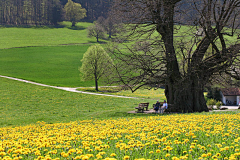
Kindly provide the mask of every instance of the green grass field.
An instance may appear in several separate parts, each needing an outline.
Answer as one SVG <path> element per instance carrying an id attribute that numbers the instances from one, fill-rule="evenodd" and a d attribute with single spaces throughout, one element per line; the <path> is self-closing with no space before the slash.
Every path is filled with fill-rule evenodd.
<path id="1" fill-rule="evenodd" d="M 19 47 L 34 46 L 53 46 L 60 45 L 75 44 L 92 43 L 96 43 L 96 42 L 95 38 L 88 38 L 87 35 L 86 28 L 91 25 L 93 24 L 91 23 L 84 22 L 78 23 L 77 22 L 76 27 L 72 28 L 69 23 L 65 22 L 64 22 L 60 24 L 59 28 L 49 27 L 44 26 L 40 27 L 30 26 L 23 28 L 25 27 L 9 27 L 1 26 L 0 29 L 0 49 L 7 48 Z"/>
<path id="2" fill-rule="evenodd" d="M 83 91 L 91 92 L 98 93 L 107 94 L 123 96 L 134 97 L 142 98 L 147 99 L 151 99 L 157 101 L 158 99 L 161 103 L 162 102 L 167 99 L 166 98 L 164 93 L 164 89 L 158 88 L 160 89 L 140 89 L 132 93 L 131 90 L 124 90 L 119 87 L 101 87 L 99 88 L 99 92 L 96 92 L 95 88 L 93 87 L 88 87 L 84 88 L 78 88 L 78 90 Z"/>
<path id="3" fill-rule="evenodd" d="M 80 80 L 81 76 L 78 69 L 81 65 L 81 60 L 88 47 L 97 41 L 93 38 L 87 38 L 86 29 L 92 23 L 78 23 L 76 27 L 72 28 L 68 22 L 63 22 L 58 28 L 50 27 L 7 27 L 2 26 L 0 29 L 0 75 L 15 77 L 55 86 L 82 87 L 87 87 L 94 86 L 94 82 L 90 81 L 84 82 Z M 163 101 L 165 98 L 163 90 L 141 90 L 137 91 L 133 94 L 129 91 L 123 91 L 113 94 L 142 98 L 144 99 L 127 99 L 98 96 L 85 95 L 77 93 L 72 93 L 55 89 L 36 86 L 1 78 L 0 81 L 0 111 L 0 126 L 17 125 L 23 125 L 43 120 L 49 123 L 74 121 L 79 119 L 100 118 L 108 118 L 125 116 L 137 116 L 127 114 L 126 112 L 132 110 L 141 102 L 150 102 L 150 106 L 158 100 Z M 89 88 L 82 89 L 80 90 L 89 90 Z"/>
<path id="4" fill-rule="evenodd" d="M 75 87 L 79 86 L 84 87 L 94 86 L 93 81 L 87 81 L 85 82 L 81 81 L 81 76 L 78 69 L 81 65 L 81 60 L 88 47 L 96 42 L 95 38 L 87 38 L 87 27 L 93 24 L 91 23 L 83 22 L 77 23 L 76 27 L 70 27 L 72 23 L 66 22 L 62 22 L 58 28 L 42 26 L 42 27 L 2 27 L 0 29 L 0 75 L 16 77 L 41 83 L 50 85 L 61 86 Z"/>
<path id="5" fill-rule="evenodd" d="M 69 92 L 56 89 L 43 87 L 7 79 L 3 78 L 0 78 L 0 127 L 14 125 L 23 125 L 32 124 L 41 121 L 48 123 L 67 122 L 86 119 L 97 119 L 101 118 L 105 119 L 112 118 L 138 116 L 142 114 L 128 114 L 127 111 L 135 110 L 135 108 L 139 103 L 144 102 L 150 102 L 151 106 L 156 100 L 151 100 L 120 98 L 109 97 L 103 96 L 99 96 L 76 93 Z"/>
<path id="6" fill-rule="evenodd" d="M 69 92 L 57 89 L 39 86 L 2 78 L 0 78 L 0 132 L 1 138 L 0 159 L 72 159 L 102 159 L 111 157 L 117 159 L 168 159 L 240 159 L 239 144 L 239 117 L 240 111 L 234 111 L 186 114 L 144 114 L 140 113 L 132 114 L 126 112 L 135 110 L 136 105 L 142 102 L 150 102 L 149 108 L 158 100 L 163 101 L 165 98 L 163 89 L 153 90 L 138 90 L 134 94 L 127 90 L 113 93 L 105 92 L 111 94 L 128 96 L 140 98 L 122 98 L 92 95 Z M 78 23 L 77 27 L 69 27 L 69 23 L 63 22 L 59 28 L 45 27 L 32 27 L 28 28 L 8 27 L 0 27 L 0 75 L 15 77 L 55 86 L 86 87 L 79 90 L 94 92 L 94 88 L 88 88 L 95 85 L 92 81 L 82 82 L 78 69 L 81 65 L 81 58 L 89 46 L 95 43 L 95 38 L 86 38 L 86 28 L 91 23 Z M 106 91 L 106 88 L 100 88 L 100 91 Z"/>
<path id="7" fill-rule="evenodd" d="M 84 82 L 80 80 L 80 73 L 78 69 L 81 65 L 81 60 L 89 45 L 71 45 L 69 46 L 54 46 L 34 47 L 14 48 L 10 49 L 6 49 L 0 50 L 0 74 L 3 75 L 21 78 L 45 84 L 57 86 L 67 86 L 71 87 L 82 86 L 92 86 L 95 84 L 91 81 Z"/>

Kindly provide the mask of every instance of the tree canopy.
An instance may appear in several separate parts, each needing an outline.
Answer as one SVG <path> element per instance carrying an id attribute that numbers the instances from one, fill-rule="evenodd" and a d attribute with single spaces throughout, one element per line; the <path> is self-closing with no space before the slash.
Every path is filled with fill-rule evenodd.
<path id="1" fill-rule="evenodd" d="M 79 70 L 82 74 L 83 76 L 82 80 L 94 80 L 95 82 L 95 88 L 97 92 L 98 90 L 98 81 L 100 78 L 104 78 L 108 76 L 108 75 L 112 73 L 112 68 L 113 62 L 111 58 L 104 49 L 101 45 L 97 44 L 97 45 L 90 46 L 86 52 L 84 53 L 82 61 L 82 65 Z"/>
<path id="2" fill-rule="evenodd" d="M 159 0 L 155 1 L 151 0 L 116 0 L 112 10 L 113 12 L 112 16 L 116 19 L 120 19 L 125 23 L 125 27 L 129 31 L 121 34 L 120 42 L 125 42 L 116 47 L 116 43 L 110 50 L 115 57 L 118 73 L 115 77 L 114 81 L 123 83 L 134 91 L 142 86 L 157 87 L 161 85 L 165 85 L 165 92 L 169 105 L 169 110 L 176 112 L 195 112 L 208 111 L 203 93 L 205 85 L 215 82 L 219 83 L 224 81 L 229 80 L 226 84 L 232 84 L 234 78 L 237 82 L 240 78 L 239 57 L 240 51 L 240 43 L 238 37 L 240 32 L 239 28 L 240 24 L 240 0 Z M 203 34 L 195 34 L 200 30 Z"/>
<path id="3" fill-rule="evenodd" d="M 81 4 L 73 2 L 72 0 L 68 0 L 68 1 L 64 7 L 65 14 L 65 18 L 68 20 L 72 23 L 72 26 L 75 26 L 76 22 L 84 18 L 85 16 L 86 18 L 86 9 L 82 8 Z"/>

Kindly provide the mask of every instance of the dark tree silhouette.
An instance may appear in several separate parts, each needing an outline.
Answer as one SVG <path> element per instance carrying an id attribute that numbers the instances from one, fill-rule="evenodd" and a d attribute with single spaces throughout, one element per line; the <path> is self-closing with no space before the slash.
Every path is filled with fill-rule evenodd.
<path id="1" fill-rule="evenodd" d="M 114 19 L 120 19 L 125 23 L 125 27 L 129 31 L 122 34 L 119 38 L 120 45 L 114 44 L 109 50 L 114 56 L 116 64 L 117 73 L 116 77 L 113 81 L 122 83 L 129 86 L 134 91 L 142 86 L 156 87 L 160 85 L 165 85 L 165 94 L 170 105 L 169 110 L 179 112 L 195 112 L 208 111 L 204 97 L 203 91 L 205 86 L 211 82 L 221 82 L 224 80 L 240 79 L 239 59 L 240 45 L 237 35 L 239 35 L 239 28 L 240 21 L 239 17 L 240 5 L 240 0 L 155 0 L 116 0 L 112 10 Z M 130 43 L 121 43 L 123 42 L 132 42 Z M 203 34 L 199 34 L 200 30 Z M 189 24 L 188 26 L 182 24 Z"/>

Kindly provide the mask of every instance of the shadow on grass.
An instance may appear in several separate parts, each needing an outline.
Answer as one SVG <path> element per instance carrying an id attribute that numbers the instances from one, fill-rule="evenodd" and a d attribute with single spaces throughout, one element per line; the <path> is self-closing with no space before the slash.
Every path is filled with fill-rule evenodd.
<path id="1" fill-rule="evenodd" d="M 117 112 L 110 114 L 109 117 L 116 118 L 125 117 L 123 118 L 130 117 L 143 117 L 156 116 L 161 115 L 159 114 L 151 113 L 145 114 L 147 113 L 134 113 L 120 112 Z M 162 115 L 166 115 L 167 114 L 160 114 Z"/>
<path id="2" fill-rule="evenodd" d="M 64 25 L 0 25 L 0 28 L 26 28 L 41 29 L 50 29 L 59 28 L 63 28 L 67 26 Z"/>
<path id="3" fill-rule="evenodd" d="M 122 89 L 122 87 L 102 87 L 97 91 L 96 92 L 95 88 L 83 88 L 85 89 L 81 88 L 80 88 L 76 90 L 89 92 L 98 93 L 116 93 L 121 91 L 125 89 Z"/>
<path id="4" fill-rule="evenodd" d="M 86 28 L 87 27 L 77 26 L 72 26 L 68 27 L 65 27 L 72 30 L 85 30 Z"/>

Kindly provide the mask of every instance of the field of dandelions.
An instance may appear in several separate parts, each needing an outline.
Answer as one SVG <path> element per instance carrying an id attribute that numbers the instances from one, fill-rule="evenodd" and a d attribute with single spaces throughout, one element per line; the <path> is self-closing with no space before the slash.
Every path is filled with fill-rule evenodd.
<path id="1" fill-rule="evenodd" d="M 53 159 L 58 160 L 77 159 L 88 160 L 102 159 L 106 160 L 117 159 L 124 159 L 139 160 L 150 159 L 154 160 L 159 159 L 171 160 L 190 159 L 194 160 L 199 159 L 223 159 L 236 160 L 240 158 L 240 113 L 235 114 L 208 114 L 204 115 L 192 114 L 183 114 L 160 116 L 153 116 L 138 118 L 123 118 L 104 120 L 92 120 L 76 121 L 69 123 L 62 123 L 48 124 L 44 122 L 38 122 L 37 124 L 17 127 L 6 127 L 0 128 L 0 159 L 4 160 L 33 159 L 41 159 L 48 160 Z"/>

